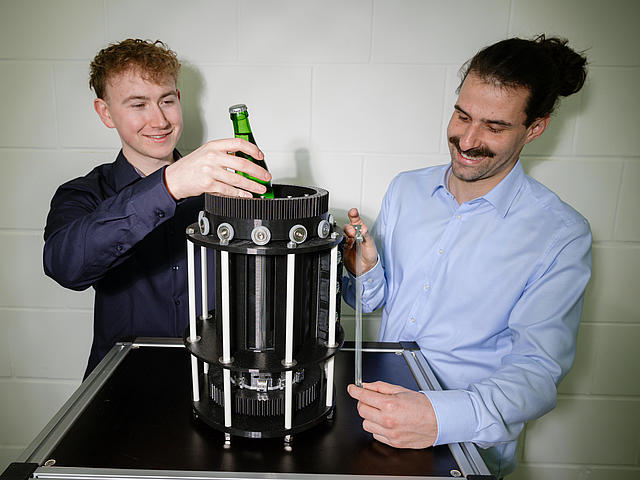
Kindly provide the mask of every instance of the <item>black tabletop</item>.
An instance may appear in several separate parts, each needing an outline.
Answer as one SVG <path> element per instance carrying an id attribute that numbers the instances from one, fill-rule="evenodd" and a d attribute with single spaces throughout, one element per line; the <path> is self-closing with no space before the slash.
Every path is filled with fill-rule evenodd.
<path id="1" fill-rule="evenodd" d="M 451 470 L 459 468 L 446 445 L 422 450 L 395 449 L 378 442 L 362 429 L 355 402 L 346 392 L 346 384 L 354 382 L 353 352 L 342 350 L 335 358 L 336 411 L 334 418 L 293 437 L 291 453 L 284 450 L 282 439 L 253 439 L 233 437 L 229 449 L 223 449 L 224 435 L 199 421 L 192 415 L 190 364 L 189 354 L 183 348 L 151 346 L 132 349 L 60 441 L 49 457 L 56 460 L 56 466 L 97 468 L 237 472 L 426 476 L 449 476 Z M 363 381 L 383 380 L 417 390 L 414 378 L 403 357 L 392 352 L 363 352 Z"/>

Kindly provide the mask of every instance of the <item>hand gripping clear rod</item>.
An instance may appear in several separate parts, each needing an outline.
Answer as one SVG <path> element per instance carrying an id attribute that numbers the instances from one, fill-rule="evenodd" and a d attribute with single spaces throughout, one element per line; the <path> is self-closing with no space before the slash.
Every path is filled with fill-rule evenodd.
<path id="1" fill-rule="evenodd" d="M 354 225 L 356 232 L 355 240 L 356 256 L 356 287 L 355 310 L 355 385 L 362 388 L 362 282 L 361 278 L 362 272 L 362 246 L 363 238 L 361 225 Z"/>

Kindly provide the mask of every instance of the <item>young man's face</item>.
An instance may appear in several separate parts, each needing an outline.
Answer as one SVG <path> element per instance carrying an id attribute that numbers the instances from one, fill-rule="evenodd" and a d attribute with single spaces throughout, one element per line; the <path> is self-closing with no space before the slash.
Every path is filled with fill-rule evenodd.
<path id="1" fill-rule="evenodd" d="M 133 69 L 109 78 L 105 91 L 105 99 L 95 99 L 94 106 L 104 124 L 110 128 L 116 128 L 121 139 L 124 156 L 139 169 L 153 167 L 159 168 L 162 164 L 172 161 L 174 149 L 182 131 L 182 115 L 180 103 L 180 95 L 174 80 L 170 76 L 160 83 L 144 80 L 140 73 Z"/>
<path id="2" fill-rule="evenodd" d="M 526 117 L 525 110 L 527 104 L 529 92 L 526 88 L 502 88 L 486 81 L 470 72 L 462 85 L 456 105 L 448 126 L 447 135 L 452 164 L 452 172 L 456 179 L 462 182 L 474 182 L 485 185 L 489 190 L 499 183 L 508 173 L 516 162 L 524 145 L 541 135 L 548 123 L 548 119 L 537 119 L 529 127 L 525 126 Z"/>

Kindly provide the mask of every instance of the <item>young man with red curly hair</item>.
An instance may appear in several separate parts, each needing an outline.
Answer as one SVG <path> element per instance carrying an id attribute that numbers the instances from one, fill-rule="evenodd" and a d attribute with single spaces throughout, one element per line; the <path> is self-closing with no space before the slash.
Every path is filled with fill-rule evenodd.
<path id="1" fill-rule="evenodd" d="M 59 187 L 53 198 L 45 229 L 44 272 L 63 286 L 74 290 L 95 289 L 94 334 L 86 375 L 90 373 L 115 343 L 123 337 L 148 336 L 181 336 L 188 319 L 184 232 L 203 208 L 203 192 L 250 197 L 252 192 L 263 193 L 266 187 L 230 170 L 245 172 L 256 178 L 271 180 L 268 172 L 250 161 L 232 154 L 240 151 L 257 158 L 263 158 L 263 153 L 254 145 L 238 138 L 210 141 L 183 158 L 175 148 L 183 129 L 180 93 L 177 87 L 180 64 L 175 53 L 160 41 L 152 42 L 135 39 L 128 39 L 101 50 L 92 61 L 90 69 L 90 86 L 95 92 L 94 109 L 106 127 L 116 129 L 121 139 L 122 149 L 113 163 L 98 166 L 86 176 L 72 180 Z"/>

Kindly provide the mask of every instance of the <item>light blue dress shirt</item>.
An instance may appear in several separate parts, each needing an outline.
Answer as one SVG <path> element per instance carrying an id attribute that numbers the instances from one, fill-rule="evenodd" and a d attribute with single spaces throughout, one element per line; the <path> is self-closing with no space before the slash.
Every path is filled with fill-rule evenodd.
<path id="1" fill-rule="evenodd" d="M 540 417 L 555 406 L 557 385 L 573 363 L 584 292 L 591 273 L 591 235 L 588 221 L 544 186 L 526 175 L 519 161 L 505 178 L 486 195 L 460 205 L 446 187 L 449 168 L 445 165 L 401 173 L 390 184 L 373 231 L 379 254 L 378 265 L 363 275 L 363 312 L 370 312 L 384 306 L 379 336 L 380 341 L 416 341 L 446 391 L 426 393 L 434 408 L 438 424 L 437 444 L 472 441 L 479 446 L 489 468 L 499 477 L 513 471 L 518 436 L 527 421 Z M 355 279 L 350 274 L 345 277 L 344 298 L 352 306 L 355 298 Z"/>

